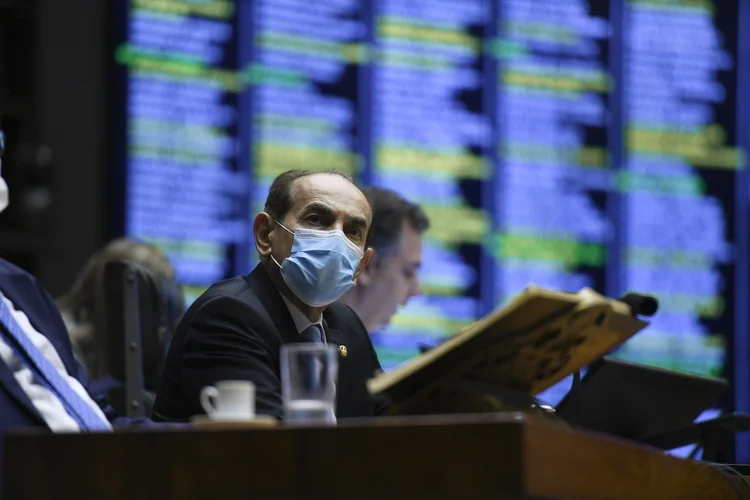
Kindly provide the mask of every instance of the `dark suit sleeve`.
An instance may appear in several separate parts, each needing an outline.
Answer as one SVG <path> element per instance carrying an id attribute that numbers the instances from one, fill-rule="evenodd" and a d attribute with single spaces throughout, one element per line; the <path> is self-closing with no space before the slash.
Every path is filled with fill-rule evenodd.
<path id="1" fill-rule="evenodd" d="M 219 296 L 208 301 L 198 310 L 187 328 L 181 363 L 181 376 L 184 395 L 194 414 L 206 413 L 200 405 L 200 394 L 203 387 L 224 380 L 248 380 L 255 384 L 257 413 L 282 418 L 281 386 L 275 361 L 279 355 L 271 351 L 279 348 L 279 343 L 273 340 L 269 328 L 262 319 L 247 303 L 232 296 Z"/>
<path id="2" fill-rule="evenodd" d="M 362 331 L 370 350 L 371 358 L 372 358 L 373 370 L 372 376 L 375 376 L 382 372 L 382 368 L 368 332 L 364 324 L 359 316 L 351 307 L 347 306 L 358 323 Z M 378 397 L 373 397 L 374 413 L 375 417 L 385 414 L 388 408 L 387 402 L 384 398 Z"/>
<path id="3" fill-rule="evenodd" d="M 182 424 L 156 423 L 147 418 L 132 419 L 120 416 L 109 403 L 105 394 L 91 393 L 90 388 L 90 382 L 84 367 L 74 358 L 71 342 L 65 324 L 54 301 L 47 291 L 34 279 L 35 285 L 41 302 L 46 310 L 45 314 L 53 328 L 43 333 L 50 341 L 68 369 L 70 375 L 77 379 L 88 392 L 93 401 L 100 407 L 105 416 L 113 426 L 136 426 L 144 428 L 164 429 L 169 428 L 181 428 L 186 426 Z M 35 314 L 41 314 L 43 311 L 35 311 Z"/>

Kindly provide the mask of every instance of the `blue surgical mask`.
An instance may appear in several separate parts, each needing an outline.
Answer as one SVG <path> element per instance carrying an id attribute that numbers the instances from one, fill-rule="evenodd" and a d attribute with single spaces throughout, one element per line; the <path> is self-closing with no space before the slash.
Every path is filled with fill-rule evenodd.
<path id="1" fill-rule="evenodd" d="M 314 307 L 322 307 L 333 303 L 346 293 L 354 284 L 353 277 L 364 255 L 362 250 L 349 240 L 341 230 L 326 231 L 304 228 L 298 228 L 293 232 L 277 221 L 278 225 L 294 236 L 291 254 L 280 264 L 271 256 L 275 263 L 280 267 L 283 280 L 294 294 L 303 302 Z"/>

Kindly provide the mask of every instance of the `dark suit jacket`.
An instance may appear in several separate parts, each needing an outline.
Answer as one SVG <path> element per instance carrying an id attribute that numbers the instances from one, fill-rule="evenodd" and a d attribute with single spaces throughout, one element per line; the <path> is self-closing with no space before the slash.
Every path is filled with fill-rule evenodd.
<path id="1" fill-rule="evenodd" d="M 154 406 L 153 420 L 184 421 L 192 416 L 205 413 L 200 404 L 199 397 L 202 388 L 222 380 L 250 380 L 256 385 L 256 413 L 283 418 L 280 375 L 280 349 L 283 344 L 300 342 L 301 338 L 285 303 L 264 268 L 259 265 L 250 275 L 237 277 L 214 284 L 190 307 L 183 317 L 172 341 L 161 383 Z M 365 383 L 381 368 L 366 329 L 357 315 L 346 305 L 334 302 L 323 313 L 326 337 L 329 345 L 346 345 L 347 357 L 339 356 L 339 372 L 337 386 L 337 418 L 378 415 L 384 409 L 370 398 Z"/>
<path id="2" fill-rule="evenodd" d="M 15 308 L 24 312 L 35 329 L 46 337 L 55 348 L 69 374 L 79 380 L 84 387 L 88 387 L 88 380 L 84 369 L 74 358 L 66 327 L 52 299 L 33 276 L 0 258 L 0 291 L 14 304 Z M 35 427 L 46 428 L 46 424 L 26 394 L 16 380 L 12 371 L 0 359 L 0 497 L 2 497 L 3 433 L 10 429 Z M 94 398 L 110 420 L 117 420 L 116 416 L 104 398 Z"/>
<path id="3" fill-rule="evenodd" d="M 74 358 L 68 333 L 60 314 L 53 300 L 33 276 L 0 258 L 0 291 L 14 304 L 15 308 L 24 312 L 35 329 L 48 338 L 60 357 L 68 373 L 76 378 L 88 390 L 89 384 L 85 370 Z M 46 428 L 46 424 L 26 394 L 16 380 L 11 370 L 0 359 L 0 497 L 2 497 L 3 438 L 4 432 L 11 429 L 35 427 Z M 88 392 L 114 426 L 135 424 L 155 428 L 164 428 L 154 424 L 147 419 L 128 419 L 119 416 L 107 402 L 106 397 L 102 394 L 95 394 Z"/>
<path id="4" fill-rule="evenodd" d="M 67 330 L 53 301 L 47 292 L 42 288 L 34 277 L 6 261 L 0 259 L 0 290 L 17 308 L 25 313 L 36 330 L 46 336 L 59 355 L 69 374 L 75 377 L 86 387 L 88 382 L 85 372 L 80 364 L 74 358 Z M 46 427 L 45 422 L 21 387 L 8 367 L 0 360 L 0 431 L 18 427 Z"/>
<path id="5" fill-rule="evenodd" d="M 59 355 L 68 373 L 74 377 L 88 390 L 91 397 L 100 407 L 112 425 L 145 424 L 153 423 L 148 419 L 131 419 L 120 417 L 107 401 L 105 395 L 91 391 L 89 380 L 83 367 L 74 357 L 68 333 L 61 316 L 53 300 L 34 277 L 21 269 L 0 258 L 0 291 L 14 304 L 15 308 L 24 312 L 35 329 L 49 340 Z M 39 427 L 46 427 L 46 424 L 14 377 L 14 373 L 0 360 L 0 436 L 2 431 L 14 428 Z M 164 428 L 164 426 L 154 426 L 154 428 Z"/>

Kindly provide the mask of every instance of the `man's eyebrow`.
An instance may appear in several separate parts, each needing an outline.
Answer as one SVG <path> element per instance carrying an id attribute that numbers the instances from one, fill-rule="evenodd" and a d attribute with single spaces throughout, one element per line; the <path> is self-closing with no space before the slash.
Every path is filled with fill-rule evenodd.
<path id="1" fill-rule="evenodd" d="M 335 210 L 327 204 L 317 201 L 313 201 L 304 207 L 302 213 L 307 213 L 314 212 L 320 215 L 335 218 Z M 365 217 L 357 215 L 348 215 L 349 223 L 354 227 L 363 229 L 367 227 L 368 223 Z"/>
<path id="2" fill-rule="evenodd" d="M 350 220 L 352 225 L 358 228 L 362 228 L 363 229 L 367 227 L 367 219 L 361 216 L 350 216 Z"/>
<path id="3" fill-rule="evenodd" d="M 319 202 L 312 202 L 304 207 L 303 212 L 307 213 L 308 212 L 316 212 L 322 215 L 334 215 L 335 211 L 329 206 L 323 203 Z"/>

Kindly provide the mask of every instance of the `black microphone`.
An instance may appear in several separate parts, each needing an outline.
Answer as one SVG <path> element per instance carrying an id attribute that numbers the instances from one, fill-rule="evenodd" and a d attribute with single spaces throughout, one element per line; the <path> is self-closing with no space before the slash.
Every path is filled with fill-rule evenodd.
<path id="1" fill-rule="evenodd" d="M 628 305 L 633 315 L 651 317 L 658 311 L 658 299 L 654 296 L 632 292 L 628 292 L 620 298 L 618 300 Z"/>

